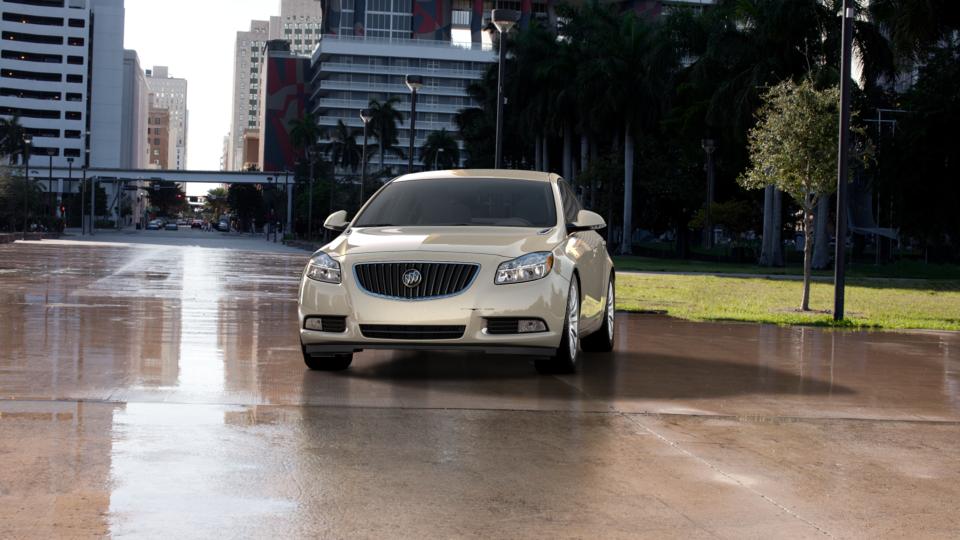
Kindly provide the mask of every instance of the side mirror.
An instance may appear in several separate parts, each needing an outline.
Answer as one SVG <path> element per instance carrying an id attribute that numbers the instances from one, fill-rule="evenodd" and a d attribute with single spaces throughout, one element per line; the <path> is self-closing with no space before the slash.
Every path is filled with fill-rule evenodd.
<path id="1" fill-rule="evenodd" d="M 605 228 L 606 224 L 603 218 L 598 214 L 594 212 L 586 210 L 580 210 L 577 216 L 577 220 L 573 223 L 566 224 L 567 232 L 570 233 L 592 230 L 597 230 Z"/>
<path id="2" fill-rule="evenodd" d="M 347 221 L 347 212 L 344 210 L 340 210 L 328 216 L 324 223 L 324 228 L 335 231 L 344 231 L 349 225 L 349 221 Z"/>

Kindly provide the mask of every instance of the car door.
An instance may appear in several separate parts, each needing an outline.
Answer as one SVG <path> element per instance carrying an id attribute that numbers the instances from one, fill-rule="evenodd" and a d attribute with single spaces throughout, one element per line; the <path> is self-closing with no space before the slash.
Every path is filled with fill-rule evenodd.
<path id="1" fill-rule="evenodd" d="M 597 251 L 602 238 L 593 231 L 583 231 L 571 235 L 571 240 L 576 242 L 576 250 L 580 255 L 577 262 L 577 267 L 580 273 L 582 295 L 581 312 L 581 317 L 588 320 L 585 329 L 591 329 L 602 312 L 602 304 L 604 280 L 600 274 L 600 264 L 598 260 Z M 561 179 L 558 183 L 566 223 L 571 223 L 575 221 L 579 212 L 582 208 L 572 189 L 567 182 Z"/>

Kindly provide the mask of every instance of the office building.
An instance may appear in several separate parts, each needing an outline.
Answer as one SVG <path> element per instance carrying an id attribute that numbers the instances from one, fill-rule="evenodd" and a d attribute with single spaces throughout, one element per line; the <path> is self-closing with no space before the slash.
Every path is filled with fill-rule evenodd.
<path id="1" fill-rule="evenodd" d="M 124 113 L 122 116 L 121 153 L 119 166 L 125 168 L 141 169 L 146 167 L 148 159 L 147 139 L 148 133 L 147 121 L 150 104 L 150 92 L 136 52 L 127 49 L 124 53 L 122 103 Z"/>
<path id="2" fill-rule="evenodd" d="M 280 17 L 270 17 L 270 39 L 281 39 L 289 41 L 292 55 L 309 56 L 319 41 L 322 33 L 322 4 L 320 0 L 281 0 Z"/>
<path id="3" fill-rule="evenodd" d="M 269 37 L 270 25 L 269 21 L 251 21 L 250 30 L 237 32 L 235 44 L 234 75 L 231 128 L 229 136 L 230 140 L 226 157 L 225 170 L 238 171 L 243 169 L 243 136 L 247 129 L 259 129 L 260 107 L 260 70 L 262 65 L 263 49 Z"/>
<path id="4" fill-rule="evenodd" d="M 187 169 L 187 151 L 189 120 L 188 104 L 188 83 L 186 79 L 170 76 L 168 68 L 164 66 L 156 66 L 146 72 L 147 83 L 150 89 L 150 107 L 154 110 L 164 110 L 168 111 L 169 120 L 168 137 L 165 162 L 168 169 L 181 170 Z"/>
<path id="5" fill-rule="evenodd" d="M 170 128 L 171 124 L 170 113 L 169 109 L 159 108 L 150 108 L 147 128 L 148 134 L 148 164 L 147 168 L 165 170 L 170 169 Z"/>
<path id="6" fill-rule="evenodd" d="M 459 133 L 454 118 L 461 109 L 477 106 L 467 92 L 467 87 L 482 77 L 489 64 L 496 61 L 496 56 L 489 44 L 455 44 L 448 41 L 328 35 L 324 36 L 312 57 L 312 76 L 309 109 L 317 118 L 321 128 L 334 128 L 341 119 L 347 126 L 360 130 L 363 126 L 358 113 L 373 99 L 382 102 L 393 97 L 400 99 L 396 107 L 405 119 L 399 126 L 397 147 L 406 153 L 409 139 L 409 115 L 411 108 L 411 94 L 404 81 L 407 74 L 421 75 L 425 83 L 418 93 L 415 148 L 419 149 L 430 132 L 445 129 L 456 137 Z M 405 171 L 406 159 L 386 152 L 383 165 L 395 172 Z M 371 159 L 371 164 L 379 170 L 379 155 Z"/>

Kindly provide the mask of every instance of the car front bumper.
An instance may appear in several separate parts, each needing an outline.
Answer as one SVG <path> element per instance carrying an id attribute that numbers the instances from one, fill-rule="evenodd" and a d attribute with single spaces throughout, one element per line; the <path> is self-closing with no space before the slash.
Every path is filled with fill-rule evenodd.
<path id="1" fill-rule="evenodd" d="M 333 354 L 369 349 L 467 350 L 507 354 L 551 354 L 559 344 L 563 327 L 569 278 L 558 266 L 544 279 L 518 284 L 494 285 L 496 268 L 507 259 L 494 256 L 433 252 L 416 254 L 416 262 L 458 262 L 479 264 L 478 276 L 464 291 L 453 296 L 432 299 L 414 300 L 391 299 L 371 294 L 359 287 L 352 266 L 364 262 L 390 262 L 394 260 L 413 260 L 410 253 L 357 256 L 341 262 L 342 282 L 337 284 L 318 282 L 303 276 L 300 283 L 299 302 L 300 338 L 306 352 L 316 354 Z M 465 326 L 462 337 L 451 339 L 386 339 L 365 337 L 360 325 L 449 326 Z M 541 319 L 546 325 L 547 331 L 533 333 L 491 334 L 486 332 L 487 318 L 505 318 Z M 327 332 L 305 329 L 306 318 L 317 316 L 340 316 L 346 318 L 344 332 Z"/>

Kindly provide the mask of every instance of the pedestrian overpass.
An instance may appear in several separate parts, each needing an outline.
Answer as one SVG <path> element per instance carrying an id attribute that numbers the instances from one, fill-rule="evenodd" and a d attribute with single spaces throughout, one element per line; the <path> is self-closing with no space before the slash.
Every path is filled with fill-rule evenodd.
<path id="1" fill-rule="evenodd" d="M 87 181 L 91 183 L 90 200 L 84 202 L 84 208 L 88 204 L 92 215 L 95 204 L 96 185 L 113 186 L 112 193 L 114 201 L 122 190 L 148 189 L 140 183 L 158 181 L 181 183 L 247 184 L 272 185 L 281 188 L 286 194 L 286 222 L 287 230 L 292 229 L 293 196 L 294 174 L 289 171 L 261 172 L 203 171 L 143 169 L 103 168 L 43 167 L 29 167 L 29 177 L 49 192 L 54 192 L 58 194 L 81 192 L 79 181 Z"/>

